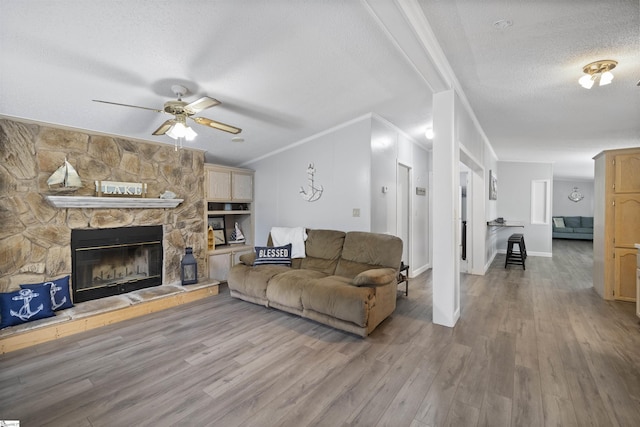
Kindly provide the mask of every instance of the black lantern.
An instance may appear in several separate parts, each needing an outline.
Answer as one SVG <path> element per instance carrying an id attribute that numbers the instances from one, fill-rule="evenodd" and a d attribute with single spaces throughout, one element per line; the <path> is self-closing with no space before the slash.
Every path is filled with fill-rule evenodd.
<path id="1" fill-rule="evenodd" d="M 181 262 L 181 277 L 182 285 L 193 284 L 197 283 L 197 261 L 193 255 L 192 247 L 187 247 L 185 250 L 185 255 Z"/>

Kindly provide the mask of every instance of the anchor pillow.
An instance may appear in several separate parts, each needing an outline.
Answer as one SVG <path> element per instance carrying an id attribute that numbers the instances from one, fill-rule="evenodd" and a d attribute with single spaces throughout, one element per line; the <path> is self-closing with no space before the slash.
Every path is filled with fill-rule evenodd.
<path id="1" fill-rule="evenodd" d="M 24 284 L 19 286 L 23 289 L 31 288 L 39 286 L 48 286 L 50 291 L 51 303 L 52 309 L 55 311 L 61 310 L 73 307 L 70 295 L 69 282 L 69 275 L 52 281 L 43 282 L 45 283 L 29 284 Z"/>
<path id="2" fill-rule="evenodd" d="M 43 318 L 50 317 L 55 315 L 52 309 L 50 293 L 48 286 L 42 285 L 27 289 L 21 289 L 17 291 L 6 293 L 0 293 L 0 329 L 10 326 L 16 325 Z"/>

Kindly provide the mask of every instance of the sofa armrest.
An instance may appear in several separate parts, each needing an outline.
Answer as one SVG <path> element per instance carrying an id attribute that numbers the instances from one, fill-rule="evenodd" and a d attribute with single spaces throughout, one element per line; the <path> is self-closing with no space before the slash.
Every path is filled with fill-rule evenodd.
<path id="1" fill-rule="evenodd" d="M 395 281 L 397 281 L 397 271 L 392 268 L 377 268 L 373 269 L 370 269 L 360 273 L 352 280 L 352 284 L 356 286 L 377 286 L 386 285 Z"/>
<path id="2" fill-rule="evenodd" d="M 242 263 L 248 266 L 253 266 L 256 257 L 255 251 L 254 251 L 240 255 L 239 259 L 241 263 Z"/>

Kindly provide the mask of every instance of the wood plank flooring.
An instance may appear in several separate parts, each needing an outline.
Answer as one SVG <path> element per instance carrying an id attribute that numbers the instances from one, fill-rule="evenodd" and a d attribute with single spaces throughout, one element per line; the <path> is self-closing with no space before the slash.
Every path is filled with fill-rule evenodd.
<path id="1" fill-rule="evenodd" d="M 18 419 L 25 426 L 406 426 L 640 426 L 640 329 L 632 303 L 603 301 L 591 287 L 592 242 L 554 241 L 553 258 L 528 257 L 526 272 L 514 265 L 504 270 L 504 255 L 498 255 L 486 276 L 462 276 L 462 316 L 454 329 L 431 324 L 431 273 L 410 280 L 408 298 L 398 288 L 398 309 L 365 340 L 291 315 L 230 298 L 225 286 L 218 296 L 0 356 L 0 419 Z"/>

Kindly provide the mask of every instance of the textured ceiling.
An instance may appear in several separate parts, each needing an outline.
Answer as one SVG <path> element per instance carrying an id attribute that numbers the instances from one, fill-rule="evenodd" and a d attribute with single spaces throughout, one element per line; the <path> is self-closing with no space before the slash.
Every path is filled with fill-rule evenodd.
<path id="1" fill-rule="evenodd" d="M 159 108 L 172 97 L 171 84 L 183 84 L 192 92 L 186 102 L 206 94 L 223 102 L 199 115 L 241 127 L 245 142 L 231 143 L 231 134 L 194 125 L 199 137 L 189 144 L 207 151 L 207 161 L 238 165 L 365 114 L 374 112 L 426 145 L 423 131 L 430 122 L 432 88 L 442 88 L 441 82 L 433 84 L 434 69 L 410 24 L 394 13 L 403 10 L 423 11 L 481 124 L 500 160 L 553 161 L 556 176 L 589 178 L 593 172 L 592 156 L 603 149 L 640 145 L 640 89 L 634 85 L 640 78 L 640 5 L 638 1 L 547 0 L 540 1 L 330 0 L 293 0 L 75 1 L 0 0 L 0 114 L 116 135 L 172 144 L 170 137 L 150 135 L 168 116 L 149 111 L 90 102 L 95 99 Z M 583 64 L 606 57 L 620 61 L 613 85 L 587 91 L 577 85 Z M 501 32 L 491 25 L 497 19 L 511 19 L 515 25 Z"/>
<path id="2" fill-rule="evenodd" d="M 125 136 L 174 144 L 168 136 L 151 136 L 152 132 L 170 116 L 143 110 L 90 102 L 97 99 L 161 109 L 164 102 L 173 98 L 170 88 L 175 83 L 184 84 L 194 95 L 184 98 L 188 102 L 207 93 L 223 103 L 198 115 L 243 128 L 244 143 L 231 143 L 231 134 L 194 125 L 198 137 L 189 144 L 207 150 L 207 159 L 212 162 L 239 164 L 373 111 L 427 144 L 423 133 L 429 119 L 432 93 L 384 32 L 364 3 L 357 1 L 287 1 L 283 0 L 203 1 L 19 1 L 0 0 L 0 38 L 2 45 L 0 93 L 0 114 Z"/>
<path id="3" fill-rule="evenodd" d="M 453 0 L 442 1 L 418 0 L 458 80 L 487 136 L 501 160 L 509 160 L 554 162 L 554 175 L 559 178 L 566 177 L 588 178 L 593 176 L 593 156 L 604 149 L 640 146 L 640 88 L 635 85 L 640 79 L 640 2 L 636 0 L 572 0 L 556 1 L 505 0 L 495 1 Z M 585 90 L 577 84 L 584 65 L 598 59 L 614 59 L 620 63 L 614 71 L 615 79 L 611 85 Z M 502 31 L 491 24 L 501 19 L 511 20 L 514 24 Z"/>

